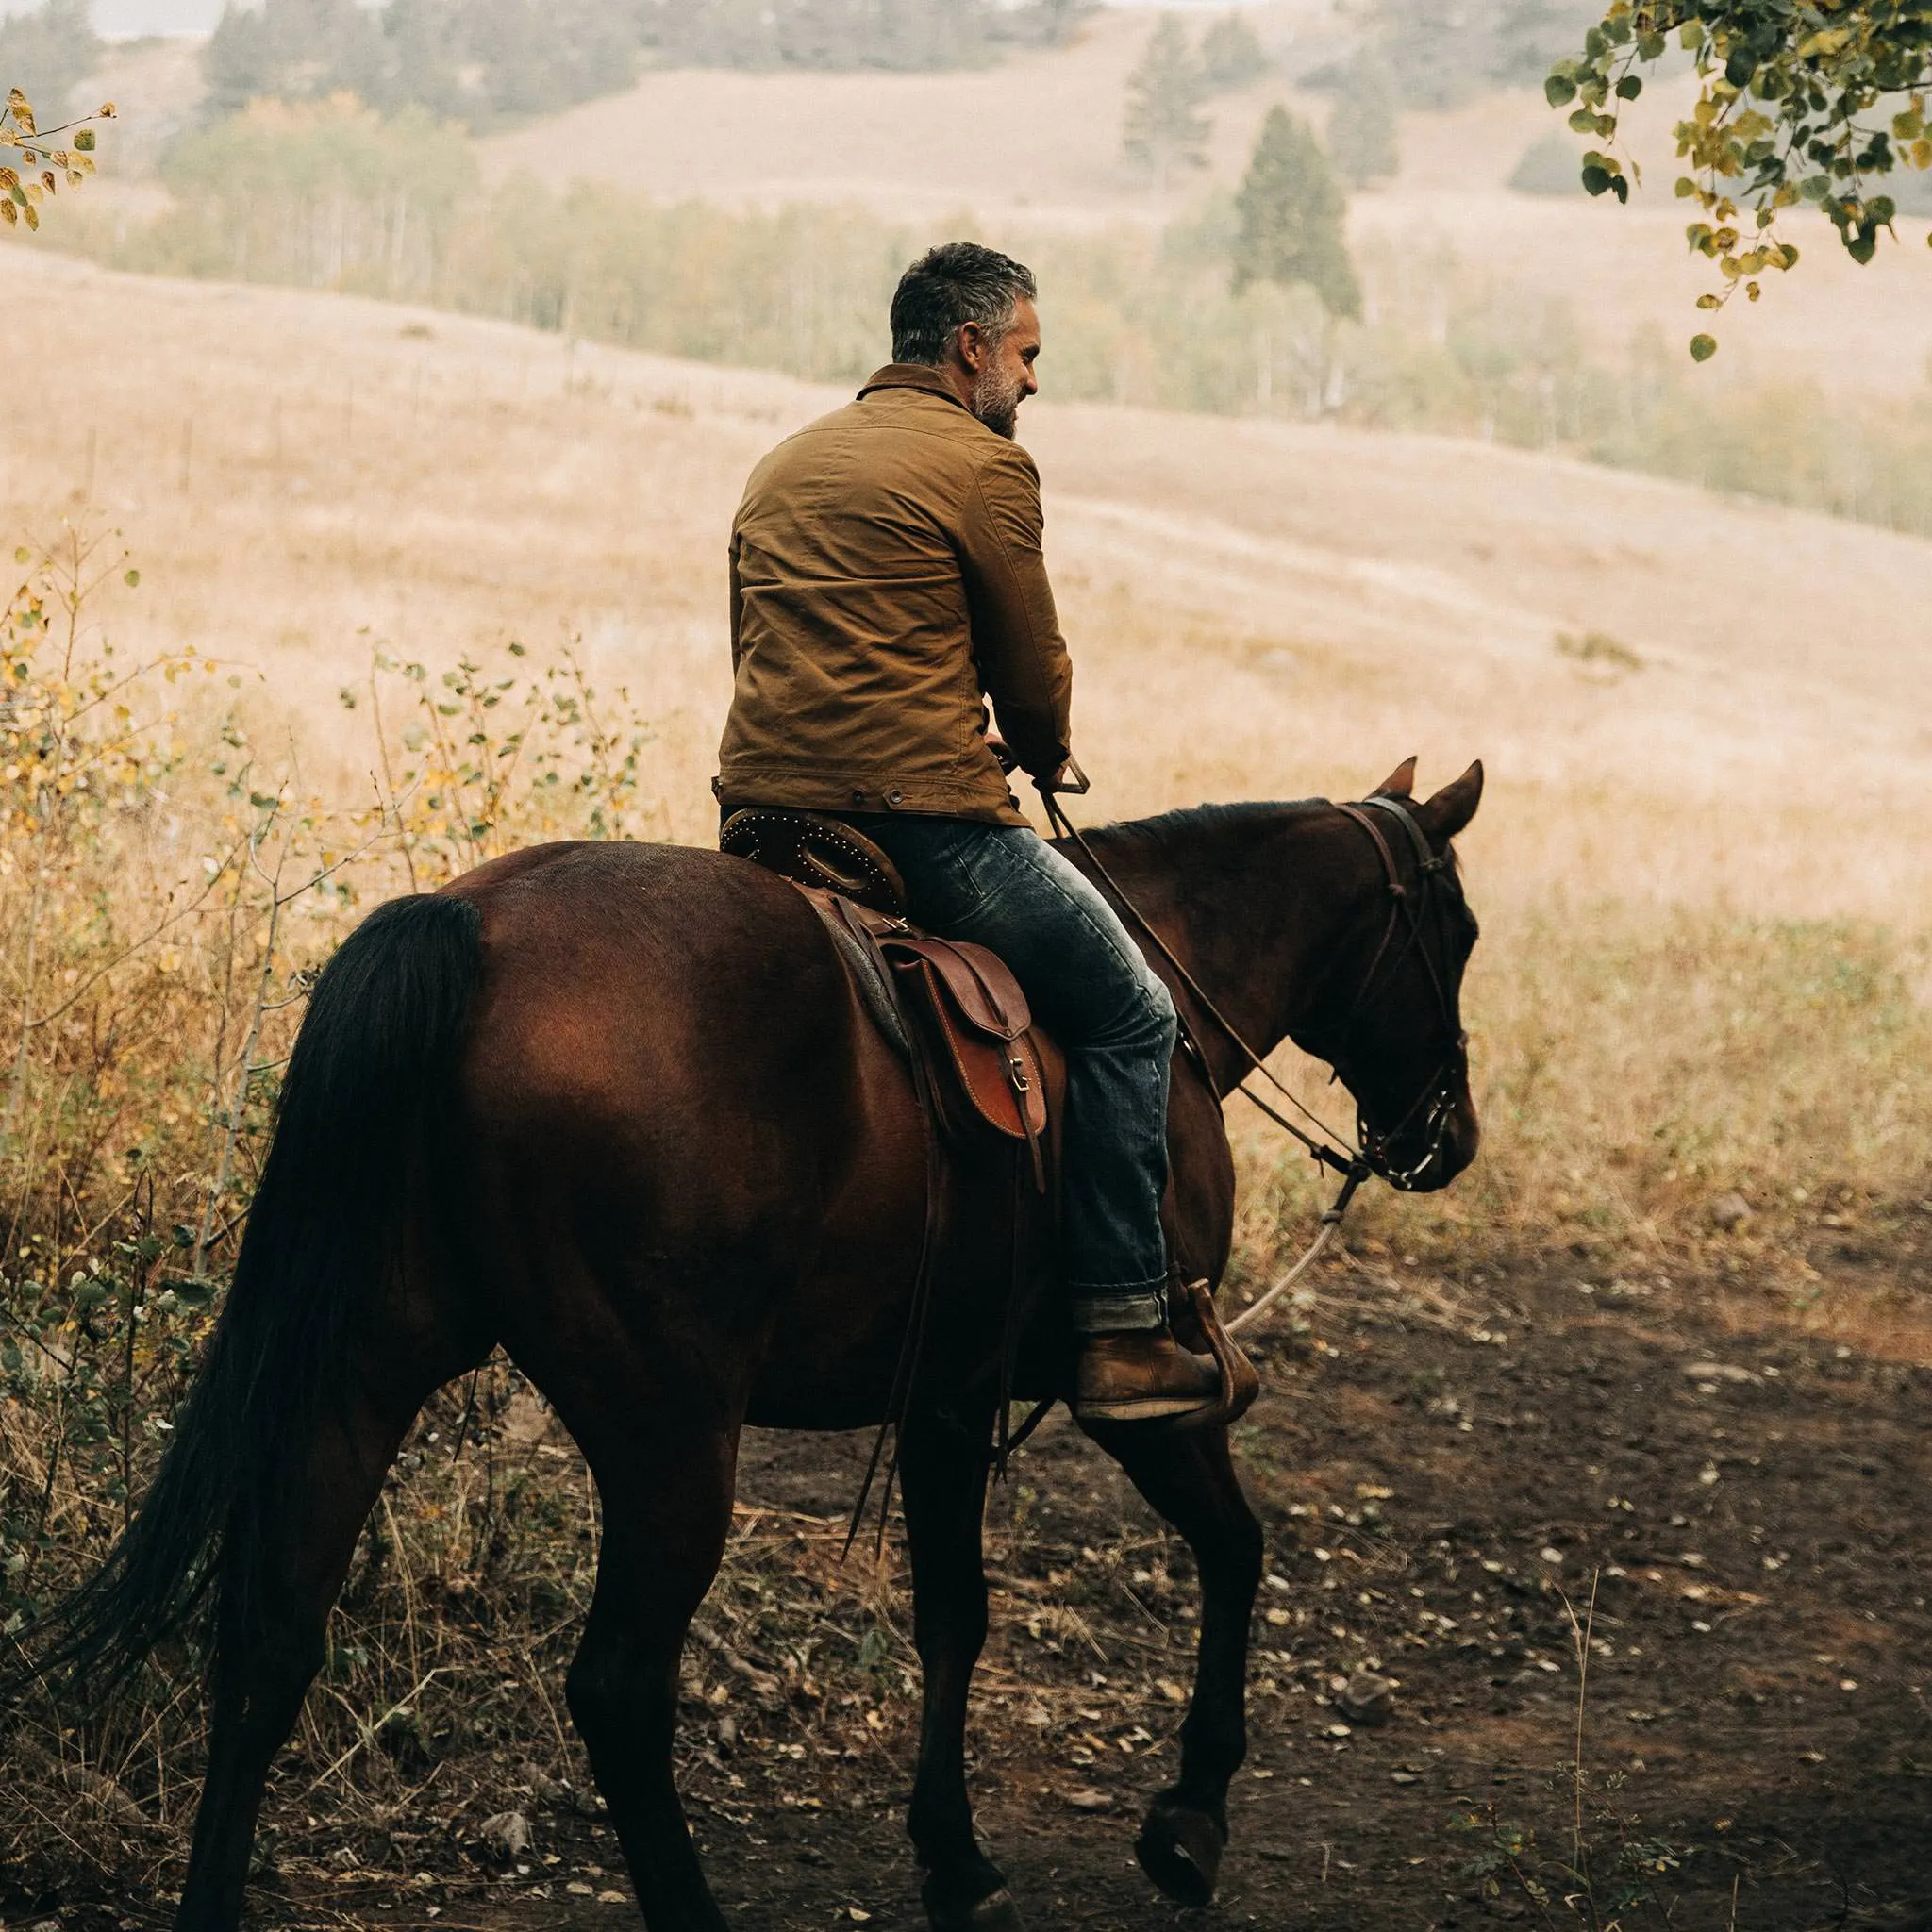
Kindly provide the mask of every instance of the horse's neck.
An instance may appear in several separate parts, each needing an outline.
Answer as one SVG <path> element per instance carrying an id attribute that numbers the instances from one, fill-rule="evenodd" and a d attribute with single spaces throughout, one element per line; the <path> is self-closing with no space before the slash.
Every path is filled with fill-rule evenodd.
<path id="1" fill-rule="evenodd" d="M 1172 815 L 1141 828 L 1123 828 L 1099 856 L 1136 908 L 1147 918 L 1246 1047 L 1264 1057 L 1301 1021 L 1328 972 L 1345 915 L 1345 879 L 1338 874 L 1333 808 L 1299 804 Z M 1196 1035 L 1222 1091 L 1233 1086 L 1247 1069 L 1247 1055 L 1210 1016 L 1196 1011 Z M 1183 991 L 1183 1007 L 1199 1006 Z"/>

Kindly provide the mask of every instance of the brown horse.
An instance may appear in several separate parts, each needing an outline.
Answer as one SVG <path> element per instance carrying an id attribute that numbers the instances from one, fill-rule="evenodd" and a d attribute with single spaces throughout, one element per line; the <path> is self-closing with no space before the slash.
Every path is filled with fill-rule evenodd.
<path id="1" fill-rule="evenodd" d="M 652 1932 L 719 1932 L 724 1925 L 688 1833 L 671 1769 L 681 1644 L 725 1546 L 741 1426 L 845 1429 L 881 1418 L 900 1356 L 924 1227 L 924 1145 L 907 1071 L 868 1021 L 817 918 L 792 888 L 741 861 L 691 849 L 575 842 L 528 850 L 374 913 L 341 947 L 314 988 L 233 1285 L 201 1374 L 142 1510 L 100 1574 L 63 1611 L 40 1654 L 98 1693 L 209 1605 L 215 1624 L 210 1749 L 178 1927 L 233 1932 L 266 1776 L 324 1655 L 325 1623 L 390 1463 L 425 1398 L 500 1345 L 555 1406 L 595 1474 L 605 1527 L 594 1597 L 567 1694 Z M 1456 1003 L 1474 932 L 1447 848 L 1480 799 L 1480 766 L 1377 832 L 1326 802 L 1202 808 L 1093 833 L 1091 853 L 1189 970 L 1222 1019 L 1175 986 L 1197 1050 L 1177 1056 L 1171 1123 L 1176 1245 L 1217 1279 L 1229 1249 L 1235 1187 L 1220 1100 L 1247 1068 L 1226 1027 L 1264 1051 L 1289 1036 L 1335 1065 L 1359 1103 L 1366 1143 L 1406 1186 L 1441 1187 L 1473 1158 L 1477 1138 Z M 901 1444 L 925 1707 L 909 1824 L 934 1928 L 1019 1928 L 1020 1912 L 974 1836 L 962 1767 L 969 1681 L 987 1628 L 980 1537 L 1008 1282 L 1009 1170 L 962 1179 L 966 1206 L 934 1286 L 931 1341 Z M 1245 1645 L 1263 1547 L 1219 1429 L 1180 1434 L 1132 1424 L 1091 1432 L 1195 1551 L 1204 1600 L 1200 1651 L 1177 1783 L 1154 1800 L 1137 1847 L 1150 1877 L 1174 1899 L 1206 1902 L 1226 1838 L 1224 1792 L 1244 1754 Z M 1018 1384 L 1049 1390 L 1066 1341 L 1049 1307 L 1028 1336 Z M 1384 789 L 1407 799 L 1412 760 Z"/>

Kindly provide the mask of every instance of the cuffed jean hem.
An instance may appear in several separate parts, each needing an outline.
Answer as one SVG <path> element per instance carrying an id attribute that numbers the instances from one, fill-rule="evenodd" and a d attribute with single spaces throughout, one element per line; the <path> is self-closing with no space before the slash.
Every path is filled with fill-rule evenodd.
<path id="1" fill-rule="evenodd" d="M 1168 1319 L 1164 1281 L 1124 1288 L 1091 1290 L 1075 1285 L 1069 1290 L 1074 1329 L 1079 1334 L 1090 1334 L 1156 1330 L 1166 1327 Z"/>

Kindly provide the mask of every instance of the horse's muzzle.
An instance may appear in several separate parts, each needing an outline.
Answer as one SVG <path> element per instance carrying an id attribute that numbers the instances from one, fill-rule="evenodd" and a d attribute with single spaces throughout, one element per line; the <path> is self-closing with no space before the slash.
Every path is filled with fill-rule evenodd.
<path id="1" fill-rule="evenodd" d="M 1385 1139 L 1365 1131 L 1363 1138 L 1380 1175 L 1403 1192 L 1433 1192 L 1445 1188 L 1472 1164 L 1480 1145 L 1480 1124 L 1465 1077 L 1457 1080 L 1453 1090 Z"/>

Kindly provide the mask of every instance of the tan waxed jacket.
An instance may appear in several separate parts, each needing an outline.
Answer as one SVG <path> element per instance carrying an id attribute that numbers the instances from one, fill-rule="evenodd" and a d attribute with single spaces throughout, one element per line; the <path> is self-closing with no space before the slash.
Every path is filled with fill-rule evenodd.
<path id="1" fill-rule="evenodd" d="M 1039 476 L 1027 453 L 975 419 L 933 368 L 893 364 L 874 375 L 855 402 L 791 436 L 755 468 L 734 525 L 730 548 L 734 689 L 716 790 L 728 808 L 756 803 L 842 811 L 897 810 L 1024 824 L 985 735 L 989 698 L 1002 735 L 1027 773 L 1050 775 L 1068 758 L 1071 670 L 1044 567 Z"/>

